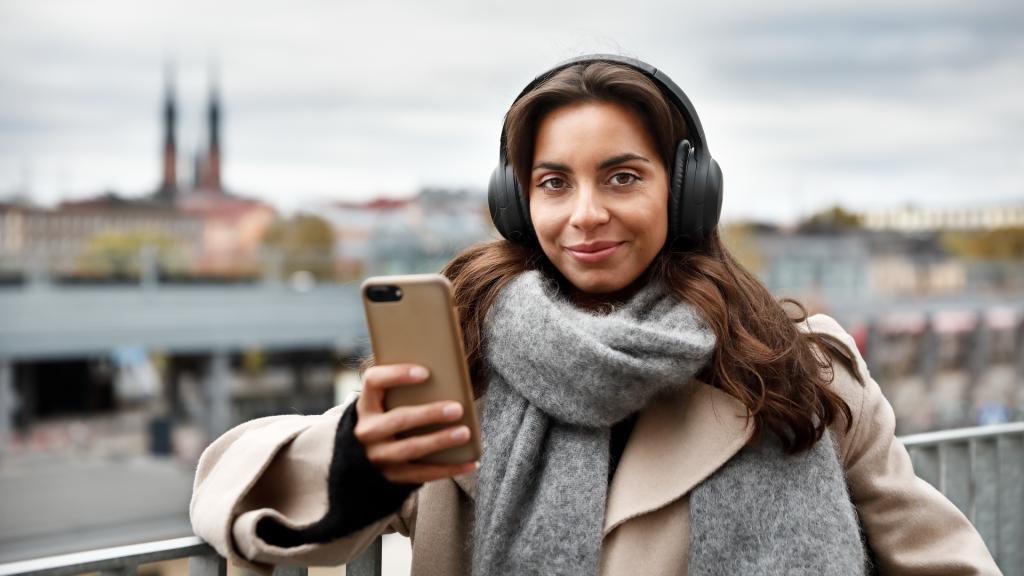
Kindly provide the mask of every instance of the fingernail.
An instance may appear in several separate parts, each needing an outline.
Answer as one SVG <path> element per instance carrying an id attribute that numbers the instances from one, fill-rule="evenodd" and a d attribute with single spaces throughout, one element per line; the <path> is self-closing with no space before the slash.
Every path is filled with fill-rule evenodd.
<path id="1" fill-rule="evenodd" d="M 410 377 L 421 380 L 425 379 L 429 376 L 429 372 L 425 367 L 417 366 L 410 369 L 409 372 Z"/>
<path id="2" fill-rule="evenodd" d="M 470 432 L 467 427 L 460 427 L 455 430 L 451 432 L 451 439 L 461 441 L 469 439 Z"/>
<path id="3" fill-rule="evenodd" d="M 444 406 L 443 411 L 443 415 L 447 418 L 452 419 L 456 418 L 461 415 L 462 410 L 460 404 L 456 403 L 452 403 Z"/>

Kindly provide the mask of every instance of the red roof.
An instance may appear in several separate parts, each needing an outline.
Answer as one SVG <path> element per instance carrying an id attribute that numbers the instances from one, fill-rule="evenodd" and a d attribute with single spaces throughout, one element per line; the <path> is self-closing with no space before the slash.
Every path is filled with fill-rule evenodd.
<path id="1" fill-rule="evenodd" d="M 390 210 L 402 208 L 410 204 L 413 200 L 408 198 L 404 199 L 386 198 L 377 198 L 372 200 L 364 202 L 350 202 L 340 201 L 335 203 L 335 207 L 344 208 L 376 210 Z"/>

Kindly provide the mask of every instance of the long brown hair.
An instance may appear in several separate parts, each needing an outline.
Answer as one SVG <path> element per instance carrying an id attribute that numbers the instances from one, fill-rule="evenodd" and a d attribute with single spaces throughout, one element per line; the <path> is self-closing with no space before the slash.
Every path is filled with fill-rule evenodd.
<path id="1" fill-rule="evenodd" d="M 831 336 L 799 331 L 796 325 L 806 320 L 806 310 L 793 300 L 777 301 L 758 279 L 732 257 L 715 230 L 700 247 L 686 252 L 662 251 L 651 264 L 648 278 L 665 282 L 680 298 L 696 307 L 716 333 L 717 343 L 711 362 L 698 377 L 743 402 L 755 424 L 752 441 L 771 431 L 790 453 L 810 448 L 837 418 L 843 417 L 848 431 L 852 418 L 850 408 L 830 386 L 834 376 L 832 360 L 837 360 L 860 381 L 853 354 L 844 343 Z M 588 101 L 612 102 L 629 107 L 644 121 L 667 167 L 672 165 L 676 141 L 686 136 L 687 128 L 681 114 L 669 104 L 656 85 L 643 74 L 628 67 L 604 62 L 589 62 L 563 69 L 517 101 L 505 117 L 508 157 L 520 183 L 528 183 L 536 129 L 544 115 L 561 106 Z M 472 246 L 455 257 L 442 271 L 452 282 L 472 377 L 479 394 L 487 376 L 483 358 L 482 322 L 501 289 L 518 274 L 537 267 L 564 281 L 537 246 L 516 244 L 502 240 Z M 782 306 L 789 302 L 792 313 Z"/>

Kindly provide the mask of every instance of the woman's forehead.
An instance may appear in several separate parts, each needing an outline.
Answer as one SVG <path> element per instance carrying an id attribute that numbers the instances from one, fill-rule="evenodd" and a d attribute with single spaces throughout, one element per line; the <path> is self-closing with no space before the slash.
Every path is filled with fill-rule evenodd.
<path id="1" fill-rule="evenodd" d="M 589 163 L 598 158 L 602 160 L 626 153 L 631 153 L 646 157 L 653 155 L 655 150 L 652 139 L 640 117 L 634 112 L 619 104 L 604 102 L 596 102 L 561 107 L 550 112 L 542 118 L 537 128 L 534 150 L 535 162 L 550 160 L 564 163 L 576 161 Z"/>

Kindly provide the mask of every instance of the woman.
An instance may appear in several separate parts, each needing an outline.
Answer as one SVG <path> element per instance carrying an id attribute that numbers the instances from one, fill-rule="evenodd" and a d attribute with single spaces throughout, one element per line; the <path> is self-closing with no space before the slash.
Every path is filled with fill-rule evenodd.
<path id="1" fill-rule="evenodd" d="M 456 421 L 464 408 L 449 402 L 384 411 L 382 397 L 388 388 L 422 382 L 427 375 L 421 366 L 395 365 L 369 367 L 359 399 L 317 416 L 275 416 L 242 424 L 212 443 L 200 459 L 191 508 L 192 525 L 199 534 L 236 563 L 261 571 L 276 563 L 339 564 L 348 561 L 383 531 L 398 531 L 413 538 L 413 574 L 860 574 L 993 574 L 999 572 L 976 531 L 952 503 L 913 474 L 908 454 L 894 436 L 894 416 L 848 335 L 829 317 L 787 313 L 757 280 L 734 261 L 716 234 L 722 180 L 690 103 L 671 81 L 642 62 L 614 56 L 590 56 L 563 63 L 534 81 L 515 101 L 504 122 L 500 163 L 490 186 L 492 217 L 506 239 L 465 250 L 443 270 L 453 283 L 482 416 L 483 461 L 459 466 L 415 465 L 414 459 L 468 441 L 468 429 L 452 426 L 430 434 L 399 440 L 395 434 L 421 425 Z"/>

